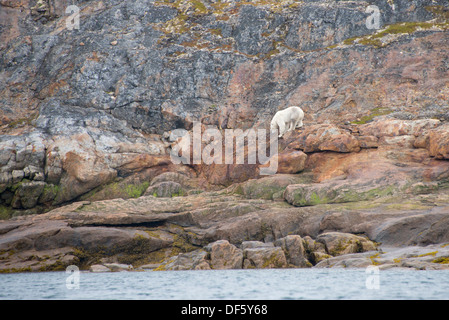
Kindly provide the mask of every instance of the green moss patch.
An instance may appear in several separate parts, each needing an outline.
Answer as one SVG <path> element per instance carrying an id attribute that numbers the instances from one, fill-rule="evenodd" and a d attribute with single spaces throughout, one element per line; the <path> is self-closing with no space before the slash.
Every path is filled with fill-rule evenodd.
<path id="1" fill-rule="evenodd" d="M 434 256 L 439 252 L 437 251 L 433 251 L 435 252 L 430 252 L 423 254 L 417 256 L 419 257 Z"/>
<path id="2" fill-rule="evenodd" d="M 412 33 L 422 30 L 428 30 L 433 28 L 443 30 L 449 29 L 449 21 L 446 19 L 438 19 L 434 21 L 418 22 L 406 22 L 388 25 L 381 30 L 373 34 L 361 37 L 355 37 L 344 40 L 343 43 L 346 45 L 352 45 L 357 43 L 364 45 L 370 45 L 379 48 L 384 47 L 389 44 L 382 41 L 382 38 L 388 35 L 413 34 Z"/>
<path id="3" fill-rule="evenodd" d="M 375 255 L 369 257 L 369 258 L 371 261 L 372 265 L 380 265 L 380 262 L 376 261 L 375 259 L 379 258 L 380 254 L 381 253 L 378 253 L 374 254 Z"/>
<path id="4" fill-rule="evenodd" d="M 270 256 L 263 261 L 262 268 L 281 268 L 285 267 L 285 264 L 283 259 L 276 253 L 272 253 Z"/>
<path id="5" fill-rule="evenodd" d="M 387 115 L 393 112 L 391 109 L 382 107 L 371 109 L 369 114 L 364 116 L 359 119 L 361 120 L 353 121 L 350 123 L 357 124 L 365 124 L 371 121 L 376 117 L 380 116 Z"/>
<path id="6" fill-rule="evenodd" d="M 27 117 L 20 118 L 15 120 L 8 123 L 8 128 L 17 128 L 27 126 L 32 126 L 32 124 L 33 120 L 37 119 L 37 118 L 39 114 L 37 113 L 33 113 Z"/>
<path id="7" fill-rule="evenodd" d="M 125 191 L 130 198 L 137 198 L 141 196 L 149 186 L 149 182 L 143 182 L 143 183 L 136 185 L 130 184 L 125 187 Z"/>
<path id="8" fill-rule="evenodd" d="M 366 186 L 352 185 L 344 184 L 339 186 L 326 185 L 322 186 L 302 186 L 294 190 L 290 190 L 285 196 L 288 202 L 295 206 L 312 206 L 325 204 L 338 203 L 355 202 L 372 200 L 385 197 L 390 197 L 398 190 L 399 190 L 397 186 L 391 185 L 381 186 L 377 188 L 366 188 Z"/>
<path id="9" fill-rule="evenodd" d="M 149 181 L 131 183 L 124 181 L 116 181 L 103 186 L 97 187 L 84 195 L 80 197 L 80 200 L 97 201 L 111 199 L 123 198 L 121 199 L 137 198 L 143 195 L 146 190 L 149 186 Z"/>
<path id="10" fill-rule="evenodd" d="M 435 259 L 431 262 L 434 263 L 445 264 L 449 264 L 449 257 L 440 257 Z"/>
<path id="11" fill-rule="evenodd" d="M 0 207 L 0 220 L 6 220 L 12 217 L 13 211 L 11 207 L 1 206 Z"/>
<path id="12" fill-rule="evenodd" d="M 23 268 L 14 268 L 4 269 L 0 269 L 0 273 L 5 273 L 3 274 L 10 273 L 16 273 L 29 272 L 33 271 L 31 269 L 31 267 L 25 267 Z"/>

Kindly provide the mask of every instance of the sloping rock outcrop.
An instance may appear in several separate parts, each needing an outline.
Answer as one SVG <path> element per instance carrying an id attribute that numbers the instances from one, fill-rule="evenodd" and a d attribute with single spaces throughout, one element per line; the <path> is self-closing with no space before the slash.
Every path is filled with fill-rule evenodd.
<path id="1" fill-rule="evenodd" d="M 19 271 L 58 270 L 72 264 L 87 268 L 92 265 L 115 263 L 131 265 L 134 269 L 145 268 L 160 270 L 174 270 L 220 268 L 302 267 L 323 266 L 323 261 L 328 261 L 329 266 L 334 265 L 333 257 L 363 254 L 370 251 L 369 257 L 379 257 L 390 248 L 419 247 L 423 253 L 427 246 L 441 247 L 436 258 L 426 262 L 428 268 L 444 267 L 444 249 L 449 240 L 447 236 L 447 189 L 441 188 L 431 194 L 418 192 L 381 197 L 368 201 L 328 204 L 318 204 L 306 207 L 294 207 L 281 200 L 248 199 L 229 188 L 216 192 L 205 192 L 193 195 L 165 198 L 144 196 L 134 199 L 118 199 L 90 202 L 78 202 L 38 215 L 19 217 L 2 222 L 0 240 L 1 259 L 0 265 L 3 272 Z M 408 257 L 400 257 L 400 262 L 392 266 L 404 266 Z"/>
<path id="2" fill-rule="evenodd" d="M 366 29 L 367 3 L 271 1 L 236 2 L 139 0 L 131 2 L 121 0 L 87 1 L 77 4 L 80 11 L 79 27 L 73 28 L 66 1 L 0 1 L 1 27 L 0 65 L 1 101 L 1 167 L 0 188 L 3 216 L 11 216 L 17 209 L 37 213 L 95 192 L 95 199 L 140 196 L 151 179 L 161 172 L 172 171 L 192 172 L 188 168 L 170 167 L 168 152 L 170 145 L 163 134 L 178 128 L 190 130 L 194 121 L 224 129 L 268 128 L 269 120 L 276 111 L 290 105 L 300 105 L 305 111 L 307 126 L 291 146 L 295 150 L 309 152 L 323 151 L 356 152 L 361 148 L 377 146 L 378 142 L 412 144 L 415 131 L 394 139 L 371 132 L 367 123 L 358 137 L 339 124 L 354 122 L 363 124 L 380 115 L 396 116 L 394 121 L 429 118 L 446 119 L 448 94 L 447 89 L 447 2 L 440 0 L 430 3 L 423 0 L 373 1 L 381 12 L 381 30 Z M 235 165 L 214 165 L 194 168 L 203 180 L 201 189 L 211 189 L 209 183 L 221 187 L 258 177 L 258 167 Z M 304 154 L 289 152 L 279 155 L 280 173 L 296 173 L 303 170 Z M 429 131 L 428 148 L 433 156 L 444 159 L 442 135 Z"/>

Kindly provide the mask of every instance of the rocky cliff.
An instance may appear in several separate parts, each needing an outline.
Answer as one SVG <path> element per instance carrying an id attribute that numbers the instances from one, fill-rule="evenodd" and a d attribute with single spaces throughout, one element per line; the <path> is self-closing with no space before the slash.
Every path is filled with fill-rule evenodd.
<path id="1" fill-rule="evenodd" d="M 0 0 L 0 217 L 0 268 L 5 271 L 30 270 L 54 270 L 74 263 L 86 268 L 94 264 L 116 263 L 165 269 L 247 267 L 363 266 L 370 264 L 424 268 L 443 268 L 447 266 L 449 149 L 448 104 L 449 88 L 449 8 L 446 0 L 297 1 L 153 0 L 126 1 Z M 305 112 L 304 127 L 279 140 L 279 169 L 277 175 L 262 177 L 256 164 L 174 165 L 168 155 L 173 144 L 166 133 L 178 128 L 191 130 L 194 122 L 202 122 L 203 128 L 234 129 L 265 128 L 276 111 L 292 105 L 299 105 Z M 366 22 L 371 16 L 368 6 L 379 8 L 379 28 L 369 29 Z"/>

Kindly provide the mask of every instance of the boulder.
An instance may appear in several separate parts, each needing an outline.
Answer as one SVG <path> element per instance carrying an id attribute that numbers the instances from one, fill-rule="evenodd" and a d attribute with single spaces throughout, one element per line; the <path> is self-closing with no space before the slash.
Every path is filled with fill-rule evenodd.
<path id="1" fill-rule="evenodd" d="M 306 256 L 306 252 L 303 243 L 303 239 L 298 235 L 290 235 L 279 239 L 274 242 L 274 245 L 283 249 L 288 263 L 291 265 L 298 267 L 310 267 L 311 265 Z"/>
<path id="2" fill-rule="evenodd" d="M 58 186 L 51 184 L 45 184 L 45 185 L 41 194 L 39 197 L 38 202 L 40 204 L 48 205 L 52 203 L 57 194 L 59 189 Z"/>
<path id="3" fill-rule="evenodd" d="M 437 243 L 449 243 L 449 233 L 446 231 L 449 230 L 449 217 L 443 216 L 442 218 L 430 224 L 430 226 L 425 230 L 419 233 L 418 238 L 417 236 L 416 242 L 422 245 L 432 244 Z"/>
<path id="4" fill-rule="evenodd" d="M 433 130 L 429 130 L 428 136 L 426 142 L 426 147 L 429 152 L 430 156 L 434 157 L 437 159 L 449 159 L 449 125 L 445 125 Z"/>
<path id="5" fill-rule="evenodd" d="M 444 243 L 449 240 L 446 230 L 449 224 L 449 219 L 447 219 L 447 208 L 436 207 L 426 210 L 424 206 L 421 211 L 416 210 L 410 214 L 405 214 L 390 218 L 376 228 L 372 227 L 372 232 L 370 232 L 369 237 L 377 242 L 397 246 L 426 245 L 438 243 Z"/>
<path id="6" fill-rule="evenodd" d="M 148 187 L 144 194 L 145 196 L 150 195 L 152 195 L 156 197 L 170 197 L 181 196 L 186 194 L 186 192 L 179 183 L 171 181 L 163 181 L 165 182 L 160 182 Z"/>
<path id="7" fill-rule="evenodd" d="M 333 232 L 328 232 L 319 235 L 315 241 L 323 243 L 325 247 L 328 254 L 335 256 L 353 253 L 357 253 L 369 251 L 373 251 L 377 249 L 377 245 L 373 242 L 363 237 L 352 234 L 347 233 Z"/>
<path id="8" fill-rule="evenodd" d="M 279 247 L 258 247 L 256 248 L 248 248 L 243 251 L 244 260 L 243 263 L 243 268 L 245 269 L 258 268 L 256 269 L 273 268 L 284 268 L 288 267 L 288 263 L 283 250 Z"/>
<path id="9" fill-rule="evenodd" d="M 206 270 L 210 269 L 209 262 L 207 259 L 208 254 L 204 249 L 199 249 L 189 252 L 180 254 L 173 257 L 169 258 L 161 263 L 154 271 L 177 270 Z"/>
<path id="10" fill-rule="evenodd" d="M 320 262 L 330 259 L 328 258 L 332 258 L 332 256 L 326 253 L 324 253 L 319 251 L 317 252 L 312 252 L 310 255 L 310 260 L 314 265 L 318 265 Z"/>
<path id="11" fill-rule="evenodd" d="M 80 134 L 68 137 L 61 137 L 48 147 L 47 153 L 57 152 L 60 160 L 62 171 L 59 181 L 60 189 L 54 201 L 58 204 L 71 200 L 78 196 L 87 192 L 94 188 L 112 181 L 117 175 L 117 171 L 109 167 L 105 160 L 103 155 L 97 151 L 96 142 L 87 134 Z"/>
<path id="12" fill-rule="evenodd" d="M 338 127 L 338 126 L 330 124 L 319 124 L 306 127 L 302 133 L 299 136 L 297 140 L 290 143 L 289 148 L 300 149 L 305 152 L 332 151 L 345 153 L 352 152 L 358 152 L 360 149 L 360 142 L 347 130 Z"/>
<path id="13" fill-rule="evenodd" d="M 307 156 L 304 152 L 295 150 L 288 150 L 290 151 L 285 151 L 277 155 L 277 159 L 273 159 L 278 161 L 278 166 L 277 173 L 284 174 L 295 174 L 304 170 Z"/>
<path id="14" fill-rule="evenodd" d="M 207 182 L 212 185 L 221 186 L 228 186 L 234 183 L 242 182 L 260 177 L 259 166 L 258 164 L 217 164 L 213 163 L 209 165 L 203 164 L 193 166 L 198 172 L 198 178 Z"/>
<path id="15" fill-rule="evenodd" d="M 332 257 L 327 253 L 327 252 L 325 247 L 323 243 L 317 241 L 312 239 L 310 236 L 305 236 L 303 239 L 303 245 L 307 256 L 308 262 L 309 260 L 312 265 L 317 265 L 320 261 L 327 259 Z"/>
<path id="16" fill-rule="evenodd" d="M 206 246 L 205 249 L 209 254 L 210 258 L 210 265 L 212 269 L 242 269 L 243 255 L 242 250 L 229 243 L 227 240 L 218 240 Z"/>
<path id="17" fill-rule="evenodd" d="M 46 185 L 46 183 L 42 181 L 32 181 L 28 182 L 21 182 L 18 187 L 16 191 L 12 200 L 11 206 L 14 208 L 20 208 L 29 209 L 35 207 L 38 202 L 39 198 L 43 192 Z"/>
<path id="18" fill-rule="evenodd" d="M 317 261 L 317 264 L 313 267 L 318 268 L 362 268 L 366 269 L 369 266 L 373 266 L 373 263 L 377 263 L 378 260 L 370 259 L 370 257 L 374 256 L 372 252 L 368 253 L 354 253 L 341 255 L 334 257 L 328 255 L 327 257 Z M 379 263 L 378 265 L 379 269 L 381 266 Z"/>
<path id="19" fill-rule="evenodd" d="M 313 239 L 309 236 L 305 236 L 304 238 L 303 236 L 303 245 L 306 252 L 317 252 L 326 253 L 326 250 L 324 244 Z"/>

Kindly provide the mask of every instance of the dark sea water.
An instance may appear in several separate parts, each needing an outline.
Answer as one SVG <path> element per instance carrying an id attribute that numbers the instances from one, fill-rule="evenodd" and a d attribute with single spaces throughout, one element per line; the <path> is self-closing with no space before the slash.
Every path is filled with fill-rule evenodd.
<path id="1" fill-rule="evenodd" d="M 91 273 L 85 272 L 75 273 L 57 272 L 0 274 L 0 300 L 42 299 L 47 300 L 53 299 L 64 300 L 87 299 L 104 300 L 117 299 L 121 300 L 148 299 L 154 300 L 161 299 L 165 300 L 204 299 L 210 300 L 221 299 L 249 299 L 264 300 L 303 299 L 334 300 L 339 299 L 350 300 L 367 299 L 371 300 L 396 299 L 402 300 L 417 299 L 449 299 L 449 271 L 423 271 L 395 269 L 372 272 L 362 269 L 267 269 L 263 270 L 212 270 L 184 271 Z"/>

